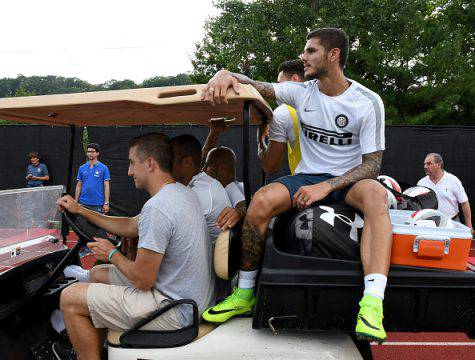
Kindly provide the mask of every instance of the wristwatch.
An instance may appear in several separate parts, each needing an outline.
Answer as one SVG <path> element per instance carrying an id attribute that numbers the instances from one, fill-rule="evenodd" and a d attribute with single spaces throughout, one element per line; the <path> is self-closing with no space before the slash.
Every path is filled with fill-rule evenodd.
<path id="1" fill-rule="evenodd" d="M 104 205 L 109 205 L 109 202 L 105 202 Z"/>

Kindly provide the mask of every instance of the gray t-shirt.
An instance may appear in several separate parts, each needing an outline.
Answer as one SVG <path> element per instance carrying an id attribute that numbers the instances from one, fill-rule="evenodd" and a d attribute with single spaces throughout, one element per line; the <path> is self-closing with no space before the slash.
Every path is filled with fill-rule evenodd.
<path id="1" fill-rule="evenodd" d="M 182 299 L 194 299 L 198 305 L 200 313 L 207 307 L 213 291 L 213 279 L 211 273 L 211 246 L 208 235 L 207 227 L 197 198 L 193 191 L 180 184 L 175 183 L 166 185 L 155 195 L 146 202 L 141 212 L 139 223 L 139 237 L 138 248 L 143 248 L 157 252 L 164 255 L 157 277 L 155 288 L 165 295 L 175 300 Z M 178 318 L 184 327 L 192 322 L 192 308 L 187 305 L 182 305 L 176 308 Z"/>

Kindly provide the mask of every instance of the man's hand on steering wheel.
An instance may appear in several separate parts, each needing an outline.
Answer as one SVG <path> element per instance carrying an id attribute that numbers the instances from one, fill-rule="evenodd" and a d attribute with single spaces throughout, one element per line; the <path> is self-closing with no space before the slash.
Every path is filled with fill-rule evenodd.
<path id="1" fill-rule="evenodd" d="M 87 244 L 87 246 L 90 250 L 93 256 L 95 256 L 97 260 L 108 262 L 108 257 L 111 251 L 115 249 L 115 247 L 109 240 L 102 238 L 94 237 L 95 242 L 91 242 Z"/>
<path id="2" fill-rule="evenodd" d="M 56 203 L 59 207 L 60 211 L 62 211 L 66 210 L 74 214 L 78 213 L 80 208 L 79 204 L 69 195 L 66 195 L 58 199 Z"/>

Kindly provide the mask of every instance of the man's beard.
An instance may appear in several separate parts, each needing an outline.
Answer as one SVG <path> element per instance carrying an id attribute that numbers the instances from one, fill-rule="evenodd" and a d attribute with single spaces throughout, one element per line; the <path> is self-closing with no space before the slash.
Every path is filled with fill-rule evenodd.
<path id="1" fill-rule="evenodd" d="M 328 72 L 327 69 L 323 68 L 317 68 L 315 72 L 309 75 L 305 74 L 305 80 L 310 80 L 319 79 L 327 75 Z"/>

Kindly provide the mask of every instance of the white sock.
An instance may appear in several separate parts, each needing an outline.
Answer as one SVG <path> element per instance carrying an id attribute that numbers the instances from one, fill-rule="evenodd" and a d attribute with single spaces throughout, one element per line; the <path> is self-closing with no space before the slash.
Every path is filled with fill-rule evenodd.
<path id="1" fill-rule="evenodd" d="M 63 320 L 63 315 L 60 309 L 57 309 L 53 311 L 51 315 L 50 320 L 51 323 L 53 328 L 59 333 L 65 329 L 64 318 Z"/>
<path id="2" fill-rule="evenodd" d="M 384 294 L 387 282 L 387 278 L 384 274 L 375 273 L 373 274 L 369 274 L 364 277 L 364 283 L 365 287 L 364 291 L 364 295 L 370 295 L 379 298 L 383 300 L 384 298 Z"/>
<path id="3" fill-rule="evenodd" d="M 255 287 L 255 284 L 258 270 L 253 270 L 255 271 L 239 271 L 239 274 L 238 287 L 242 289 L 251 289 Z"/>
<path id="4" fill-rule="evenodd" d="M 65 268 L 63 272 L 66 277 L 72 277 L 76 278 L 80 282 L 89 282 L 89 270 L 86 270 L 81 267 L 77 265 L 70 265 Z"/>

